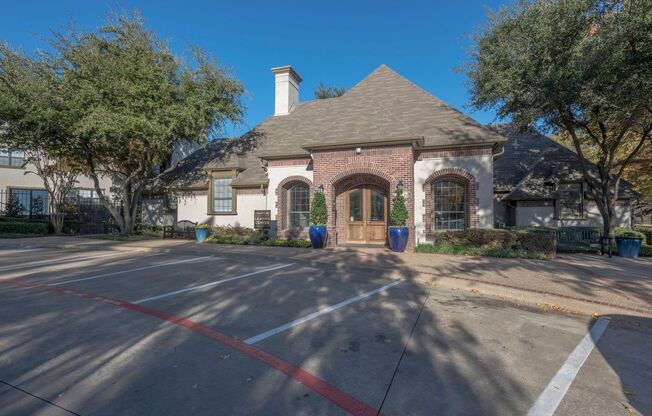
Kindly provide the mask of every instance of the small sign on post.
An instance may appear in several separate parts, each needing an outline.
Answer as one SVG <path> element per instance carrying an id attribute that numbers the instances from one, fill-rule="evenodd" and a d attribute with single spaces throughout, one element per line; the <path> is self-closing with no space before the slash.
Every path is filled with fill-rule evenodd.
<path id="1" fill-rule="evenodd" d="M 271 210 L 254 210 L 254 228 L 262 230 L 269 230 L 271 223 Z"/>

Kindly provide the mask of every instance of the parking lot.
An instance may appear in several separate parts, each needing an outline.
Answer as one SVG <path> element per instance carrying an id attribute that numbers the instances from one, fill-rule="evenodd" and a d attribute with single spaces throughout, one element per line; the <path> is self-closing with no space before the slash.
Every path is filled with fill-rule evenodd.
<path id="1" fill-rule="evenodd" d="M 470 293 L 416 284 L 414 273 L 385 273 L 359 265 L 354 269 L 310 265 L 284 257 L 251 256 L 221 252 L 217 246 L 212 254 L 70 249 L 0 249 L 0 415 L 252 415 L 611 415 L 652 414 L 652 321 L 622 314 L 598 318 L 556 313 Z"/>

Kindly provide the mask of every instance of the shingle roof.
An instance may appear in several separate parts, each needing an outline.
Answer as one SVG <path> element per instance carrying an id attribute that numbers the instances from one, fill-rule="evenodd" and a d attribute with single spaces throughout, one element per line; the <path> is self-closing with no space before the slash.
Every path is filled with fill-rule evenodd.
<path id="1" fill-rule="evenodd" d="M 162 174 L 158 182 L 178 187 L 205 186 L 206 178 L 205 169 L 227 167 L 232 164 L 243 169 L 233 184 L 240 186 L 266 184 L 268 180 L 258 158 L 290 155 L 307 156 L 311 146 L 342 143 L 357 143 L 381 141 L 393 138 L 422 138 L 424 147 L 479 144 L 504 142 L 505 138 L 448 105 L 404 78 L 386 66 L 382 65 L 341 97 L 303 102 L 297 105 L 289 115 L 269 117 L 251 131 L 240 138 L 223 143 L 211 142 L 200 154 L 189 157 Z"/>
<path id="2" fill-rule="evenodd" d="M 506 198 L 512 200 L 527 200 L 556 199 L 558 195 L 553 185 L 562 182 L 583 182 L 583 176 L 579 159 L 576 153 L 544 135 L 534 132 L 518 132 L 512 125 L 496 125 L 491 127 L 502 133 L 508 140 L 505 144 L 505 151 L 502 157 L 494 162 L 494 190 L 499 191 L 510 191 Z M 632 198 L 638 196 L 629 183 L 621 179 L 619 194 L 619 198 Z M 589 162 L 589 173 L 598 178 L 597 166 Z"/>

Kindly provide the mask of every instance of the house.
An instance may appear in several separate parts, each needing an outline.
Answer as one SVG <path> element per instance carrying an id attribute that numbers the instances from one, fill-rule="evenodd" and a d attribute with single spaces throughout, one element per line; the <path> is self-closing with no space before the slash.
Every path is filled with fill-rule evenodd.
<path id="1" fill-rule="evenodd" d="M 362 244 L 369 245 L 385 245 L 391 197 L 398 187 L 404 190 L 409 213 L 407 224 L 411 231 L 411 245 L 429 240 L 437 230 L 493 227 L 493 163 L 506 139 L 495 131 L 478 123 L 407 80 L 383 64 L 341 97 L 299 103 L 299 87 L 302 79 L 291 66 L 275 68 L 275 114 L 241 137 L 213 141 L 167 170 L 158 179 L 156 188 L 172 190 L 177 196 L 171 204 L 176 208 L 176 218 L 218 225 L 238 224 L 247 227 L 254 227 L 254 211 L 269 211 L 271 218 L 271 233 L 279 237 L 304 237 L 308 225 L 311 194 L 323 188 L 327 201 L 330 245 Z M 147 206 L 156 206 L 155 201 L 149 200 Z M 158 206 L 166 203 L 161 199 Z"/>
<path id="2" fill-rule="evenodd" d="M 495 227 L 514 226 L 544 226 L 555 227 L 572 226 L 601 227 L 602 217 L 584 182 L 580 163 L 576 153 L 557 143 L 546 136 L 533 132 L 518 132 L 512 125 L 493 125 L 492 129 L 509 139 L 504 145 L 504 154 L 494 162 L 494 223 Z M 627 181 L 621 181 L 615 214 L 617 227 L 630 227 L 632 219 L 630 202 L 640 196 Z M 589 163 L 589 169 L 597 173 L 597 167 Z"/>
<path id="3" fill-rule="evenodd" d="M 311 197 L 316 190 L 323 190 L 327 200 L 329 245 L 385 245 L 391 199 L 397 187 L 403 189 L 409 213 L 410 247 L 428 241 L 439 231 L 512 225 L 586 225 L 595 223 L 595 210 L 587 199 L 570 152 L 545 137 L 523 139 L 500 127 L 482 125 L 415 85 L 383 64 L 341 97 L 299 102 L 300 75 L 290 66 L 272 68 L 275 78 L 275 113 L 241 137 L 215 140 L 177 163 L 158 177 L 154 189 L 159 193 L 145 201 L 149 222 L 183 220 L 209 224 L 254 227 L 254 212 L 267 213 L 271 220 L 270 233 L 280 238 L 306 238 Z M 621 219 L 624 225 L 629 215 L 623 198 Z"/>

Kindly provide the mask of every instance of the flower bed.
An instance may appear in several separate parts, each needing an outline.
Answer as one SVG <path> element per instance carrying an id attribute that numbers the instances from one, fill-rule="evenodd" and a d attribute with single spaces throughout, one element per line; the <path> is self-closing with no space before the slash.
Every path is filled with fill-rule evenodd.
<path id="1" fill-rule="evenodd" d="M 248 228 L 237 226 L 220 226 L 211 228 L 211 235 L 204 241 L 205 243 L 224 244 L 247 245 L 275 246 L 284 247 L 292 247 L 307 248 L 311 247 L 310 241 L 306 240 L 278 239 L 269 239 L 261 232 Z"/>

